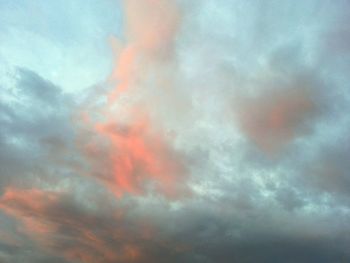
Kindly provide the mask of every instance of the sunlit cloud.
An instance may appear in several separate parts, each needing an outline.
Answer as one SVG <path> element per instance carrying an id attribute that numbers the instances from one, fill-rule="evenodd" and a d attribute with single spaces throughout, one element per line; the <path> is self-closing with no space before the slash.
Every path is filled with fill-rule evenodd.
<path id="1" fill-rule="evenodd" d="M 349 148 L 348 135 L 350 130 L 349 107 L 350 94 L 349 77 L 349 4 L 345 1 L 332 2 L 323 0 L 270 2 L 233 0 L 201 1 L 166 0 L 64 1 L 15 1 L 0 4 L 1 27 L 0 32 L 0 261 L 5 263 L 38 262 L 76 263 L 161 262 L 340 262 L 349 260 L 350 212 Z"/>

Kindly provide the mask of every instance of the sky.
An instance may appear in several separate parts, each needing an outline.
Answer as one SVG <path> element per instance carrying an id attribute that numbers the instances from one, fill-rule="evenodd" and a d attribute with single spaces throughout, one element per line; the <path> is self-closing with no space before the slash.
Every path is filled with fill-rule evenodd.
<path id="1" fill-rule="evenodd" d="M 190 263 L 311 262 L 350 262 L 350 257 L 350 28 L 350 0 L 270 0 L 60 0 L 54 1 L 0 0 L 0 263 L 52 263 L 186 262 Z"/>

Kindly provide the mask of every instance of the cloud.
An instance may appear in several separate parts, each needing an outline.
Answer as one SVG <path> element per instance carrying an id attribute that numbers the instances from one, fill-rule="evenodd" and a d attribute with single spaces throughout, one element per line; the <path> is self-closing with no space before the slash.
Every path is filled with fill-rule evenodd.
<path id="1" fill-rule="evenodd" d="M 257 1 L 214 1 L 126 0 L 67 4 L 60 1 L 53 4 L 21 2 L 0 5 L 0 10 L 5 26 L 0 29 L 0 143 L 0 259 L 6 263 L 29 262 L 271 262 L 337 262 L 349 259 L 349 183 L 348 168 L 349 98 L 347 31 L 345 24 L 348 4 L 311 0 L 306 3 L 292 1 L 261 3 Z M 25 5 L 27 20 L 19 7 Z"/>
<path id="2" fill-rule="evenodd" d="M 172 48 L 175 35 L 178 28 L 180 14 L 177 5 L 171 1 L 163 0 L 150 1 L 148 0 L 137 1 L 133 0 L 125 0 L 124 3 L 125 9 L 127 37 L 131 44 L 142 50 L 141 52 L 147 53 L 147 55 L 156 55 L 158 56 Z"/>
<path id="3" fill-rule="evenodd" d="M 145 213 L 141 217 L 133 203 L 122 202 L 118 204 L 108 203 L 96 210 L 92 210 L 85 206 L 69 193 L 60 192 L 44 191 L 37 189 L 26 190 L 14 189 L 7 189 L 1 199 L 0 204 L 2 210 L 18 219 L 24 226 L 24 233 L 35 240 L 43 250 L 54 255 L 63 255 L 67 260 L 87 262 L 151 262 L 155 260 L 166 260 L 162 254 L 166 252 L 170 255 L 176 252 L 177 248 L 172 246 L 172 241 L 165 236 L 163 241 L 160 240 L 161 234 L 156 237 L 157 229 L 153 227 L 153 223 Z M 161 254 L 157 253 L 160 248 Z"/>
<path id="4" fill-rule="evenodd" d="M 86 173 L 101 181 L 119 197 L 125 194 L 138 195 L 157 193 L 173 198 L 185 195 L 188 190 L 186 185 L 187 171 L 184 158 L 176 150 L 170 137 L 166 133 L 166 128 L 157 112 L 162 105 L 166 111 L 178 103 L 175 96 L 179 93 L 172 77 L 165 70 L 177 69 L 172 64 L 172 55 L 180 14 L 178 8 L 173 2 L 161 0 L 153 1 L 146 0 L 140 1 L 124 0 L 126 33 L 124 42 L 112 38 L 112 45 L 116 56 L 115 69 L 112 73 L 109 81 L 112 88 L 109 92 L 99 94 L 100 98 L 107 98 L 107 102 L 96 106 L 93 113 L 90 110 L 95 101 L 87 102 L 85 108 L 80 109 L 87 118 L 87 127 L 95 138 L 94 142 L 84 146 L 87 137 L 81 133 L 80 145 L 92 165 L 92 172 Z M 168 89 L 170 94 L 161 93 L 167 97 L 173 95 L 170 105 L 166 105 L 159 100 L 157 94 L 162 89 Z M 131 98 L 122 102 L 125 97 Z M 169 87 L 162 87 L 163 83 Z"/>
<path id="5" fill-rule="evenodd" d="M 300 178 L 300 181 L 304 183 L 314 191 L 321 195 L 325 195 L 329 194 L 329 200 L 335 199 L 338 203 L 348 205 L 350 198 L 349 200 L 348 190 L 350 186 L 349 176 L 347 171 L 349 170 L 348 164 L 345 160 L 349 157 L 349 150 L 346 144 L 342 140 L 335 142 L 333 140 L 332 145 L 323 145 L 318 153 L 306 163 L 308 164 L 301 168 L 300 175 L 304 178 Z"/>
<path id="6" fill-rule="evenodd" d="M 9 214 L 16 217 L 23 222 L 25 228 L 24 231 L 43 247 L 56 252 L 60 251 L 66 258 L 74 260 L 80 260 L 86 262 L 118 262 L 127 261 L 138 255 L 136 249 L 131 245 L 124 245 L 118 250 L 109 248 L 104 239 L 108 238 L 113 240 L 113 236 L 124 235 L 124 230 L 118 217 L 111 214 L 107 222 L 99 221 L 99 216 L 90 215 L 88 211 L 84 211 L 74 200 L 67 197 L 63 194 L 34 189 L 30 190 L 7 189 L 1 200 L 1 206 L 4 211 Z M 101 228 L 104 224 L 106 226 Z"/>
<path id="7" fill-rule="evenodd" d="M 238 120 L 243 131 L 255 144 L 263 150 L 269 153 L 273 153 L 277 151 L 285 144 L 293 140 L 295 137 L 300 136 L 300 130 L 303 130 L 303 125 L 305 126 L 311 121 L 312 115 L 316 110 L 316 105 L 313 103 L 309 89 L 302 86 L 304 81 L 302 80 L 293 87 L 289 88 L 277 88 L 265 89 L 259 95 L 254 98 L 244 99 L 241 106 L 239 107 Z"/>
<path id="8" fill-rule="evenodd" d="M 193 204 L 177 212 L 166 210 L 165 207 L 150 205 L 154 207 L 153 211 L 147 211 L 147 204 L 142 207 L 133 202 L 106 203 L 104 198 L 104 205 L 92 210 L 70 193 L 44 191 L 37 189 L 28 190 L 14 189 L 7 189 L 0 202 L 1 208 L 7 213 L 17 218 L 24 226 L 23 231 L 35 240 L 45 252 L 53 255 L 63 255 L 67 260 L 87 262 L 205 262 L 231 262 L 233 258 L 239 261 L 254 262 L 257 257 L 264 259 L 276 258 L 284 262 L 286 254 L 291 261 L 308 262 L 317 260 L 324 262 L 338 260 L 347 256 L 343 251 L 343 246 L 333 246 L 334 239 L 340 242 L 346 242 L 345 233 L 336 237 L 332 235 L 327 237 L 328 229 L 321 231 L 333 217 L 324 217 L 325 222 L 311 220 L 312 215 L 302 216 L 287 214 L 278 218 L 273 213 L 259 218 L 255 216 L 262 213 L 250 209 L 251 216 L 242 217 L 233 211 L 226 211 L 220 214 L 218 209 L 201 210 L 208 205 L 203 202 Z M 95 199 L 89 201 L 96 202 L 103 201 Z M 158 208 L 164 212 L 159 214 Z M 260 227 L 263 222 L 265 227 Z M 252 255 L 253 250 L 256 254 Z"/>
<path id="9" fill-rule="evenodd" d="M 30 184 L 31 180 L 35 180 L 41 177 L 50 177 L 50 168 L 46 166 L 51 162 L 49 155 L 53 158 L 63 158 L 59 149 L 67 149 L 73 135 L 73 131 L 70 125 L 70 115 L 72 111 L 73 104 L 69 97 L 64 95 L 59 88 L 41 77 L 34 72 L 27 69 L 19 68 L 14 69 L 14 88 L 4 89 L 2 99 L 0 103 L 0 107 L 4 109 L 0 114 L 0 134 L 2 149 L 0 153 L 0 159 L 1 167 L 3 167 L 0 178 L 4 183 L 2 188 L 10 183 L 27 182 Z M 53 142 L 59 142 L 55 146 Z"/>
<path id="10" fill-rule="evenodd" d="M 120 124 L 118 122 L 96 123 L 95 130 L 97 137 L 94 141 L 82 146 L 82 150 L 91 164 L 89 174 L 104 183 L 116 196 L 120 197 L 125 194 L 138 195 L 144 195 L 148 193 L 159 193 L 170 198 L 178 198 L 188 192 L 186 184 L 187 170 L 184 158 L 172 148 L 170 142 L 164 134 L 154 130 L 148 118 L 143 118 L 137 117 L 132 123 Z"/>

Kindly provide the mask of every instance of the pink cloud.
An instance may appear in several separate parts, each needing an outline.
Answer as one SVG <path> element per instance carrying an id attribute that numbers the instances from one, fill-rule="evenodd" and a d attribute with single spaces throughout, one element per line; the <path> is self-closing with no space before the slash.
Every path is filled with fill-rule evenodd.
<path id="1" fill-rule="evenodd" d="M 169 137 L 165 135 L 163 123 L 152 115 L 163 105 L 157 99 L 144 96 L 137 97 L 134 91 L 147 94 L 155 85 L 157 88 L 166 84 L 171 87 L 171 79 L 164 71 L 171 63 L 171 53 L 179 23 L 180 13 L 175 3 L 167 0 L 124 0 L 126 36 L 124 43 L 112 37 L 112 45 L 116 58 L 115 67 L 109 79 L 113 87 L 111 91 L 97 95 L 108 98 L 108 103 L 92 109 L 88 106 L 82 109 L 85 116 L 82 120 L 84 127 L 96 140 L 92 142 L 88 142 L 90 135 L 82 134 L 79 143 L 92 168 L 86 173 L 100 181 L 117 196 L 121 198 L 124 194 L 135 195 L 142 195 L 152 191 L 170 198 L 176 198 L 186 195 L 188 191 L 186 184 L 187 171 L 184 161 L 176 151 Z M 151 85 L 144 84 L 151 78 L 155 78 Z M 167 92 L 172 95 L 176 92 Z M 99 118 L 93 118 L 96 114 Z M 129 99 L 123 101 L 124 97 Z M 169 109 L 173 105 L 168 105 Z M 156 101 L 157 105 L 152 104 Z"/>
<path id="2" fill-rule="evenodd" d="M 297 88 L 279 89 L 269 89 L 255 97 L 243 99 L 238 110 L 238 120 L 241 128 L 248 138 L 253 142 L 261 149 L 269 153 L 276 153 L 281 147 L 290 142 L 298 136 L 303 124 L 308 121 L 311 113 L 316 109 L 311 97 L 310 93 L 307 89 L 295 87 Z"/>

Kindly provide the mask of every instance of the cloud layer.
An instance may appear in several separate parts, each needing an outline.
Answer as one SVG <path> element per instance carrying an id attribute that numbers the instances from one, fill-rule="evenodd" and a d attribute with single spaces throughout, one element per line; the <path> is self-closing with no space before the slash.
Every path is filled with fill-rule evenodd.
<path id="1" fill-rule="evenodd" d="M 117 262 L 344 262 L 349 260 L 350 224 L 349 129 L 349 54 L 348 1 L 269 2 L 253 1 L 219 1 L 125 0 L 121 1 L 59 1 L 55 3 L 20 1 L 0 5 L 1 24 L 0 37 L 0 261 L 7 263 L 36 262 L 88 263 Z M 33 18 L 27 23 L 24 14 Z"/>

